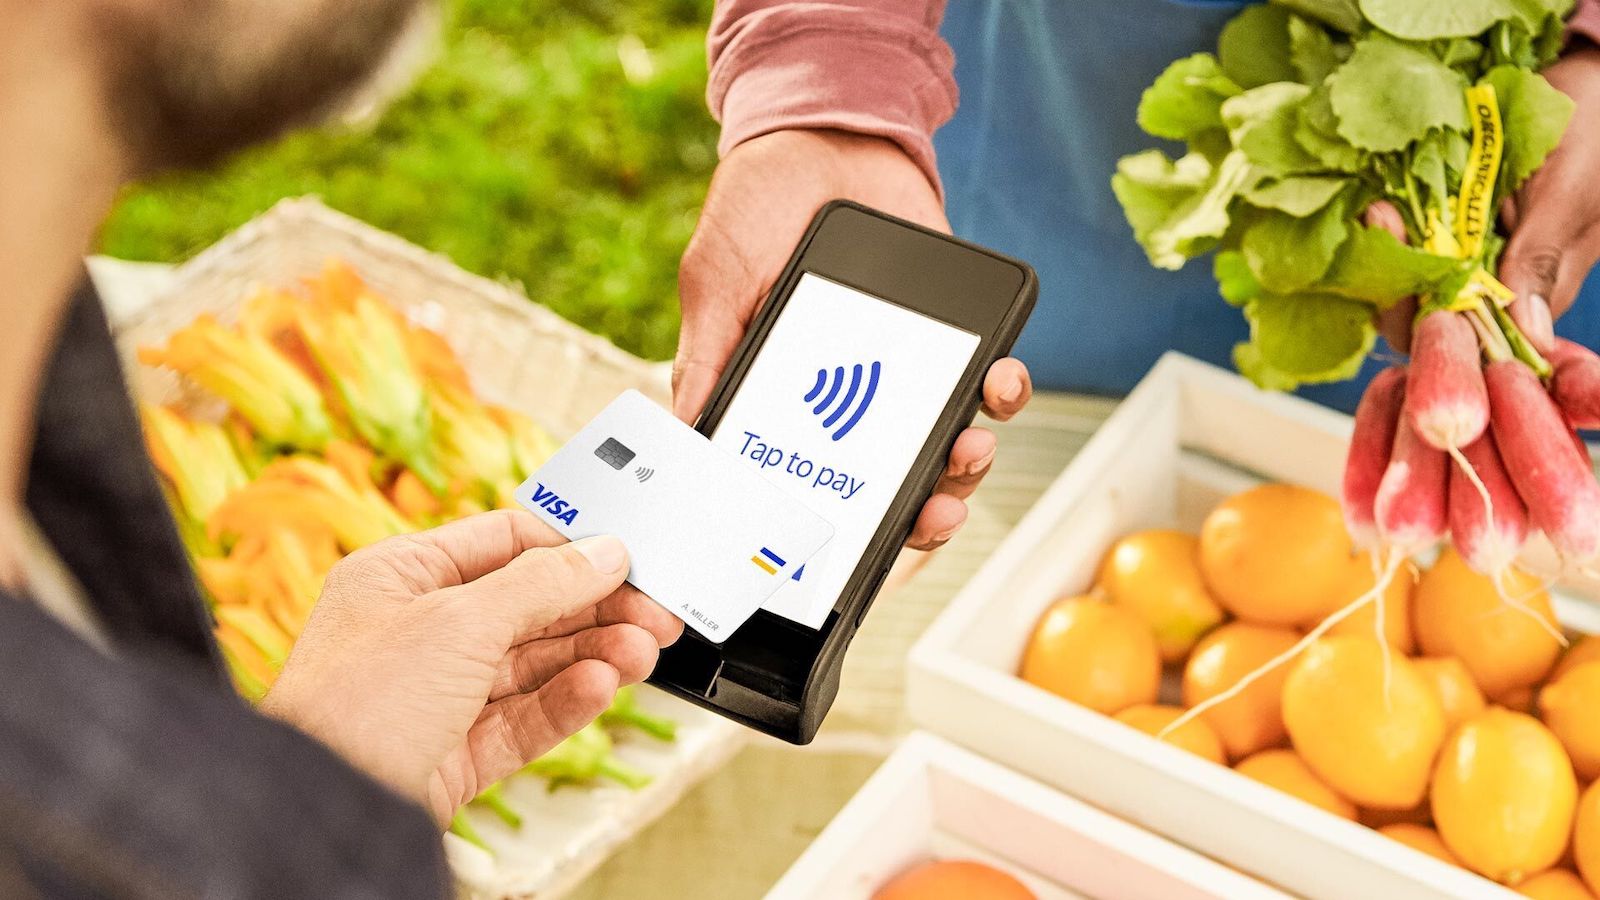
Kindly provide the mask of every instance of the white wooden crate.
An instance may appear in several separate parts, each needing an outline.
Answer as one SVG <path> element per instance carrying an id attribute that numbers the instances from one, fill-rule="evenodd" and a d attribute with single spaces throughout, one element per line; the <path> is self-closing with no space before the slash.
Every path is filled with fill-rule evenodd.
<path id="1" fill-rule="evenodd" d="M 510 286 L 464 272 L 445 259 L 308 199 L 285 200 L 164 277 L 147 302 L 115 311 L 113 327 L 135 396 L 150 402 L 205 402 L 169 372 L 139 365 L 134 356 L 139 346 L 159 344 L 203 311 L 229 322 L 258 285 L 287 285 L 320 272 L 330 255 L 350 263 L 365 281 L 410 318 L 441 333 L 462 360 L 480 397 L 530 414 L 560 440 L 568 437 L 624 389 L 636 388 L 665 405 L 670 395 L 665 367 L 639 359 L 533 303 Z M 639 792 L 607 785 L 547 793 L 542 778 L 512 778 L 505 795 L 527 820 L 516 833 L 485 811 L 469 808 L 467 815 L 494 851 L 492 856 L 448 834 L 445 842 L 463 894 L 477 898 L 555 898 L 568 891 L 619 846 L 665 811 L 678 797 L 732 756 L 743 743 L 744 730 L 731 722 L 648 687 L 640 687 L 640 700 L 648 709 L 679 721 L 678 740 L 668 745 L 634 734 L 619 745 L 620 756 L 654 776 Z"/>
<path id="2" fill-rule="evenodd" d="M 997 866 L 1027 884 L 1043 900 L 1114 898 L 1118 900 L 1271 900 L 1288 896 L 1249 877 L 925 732 L 913 732 L 877 771 L 769 893 L 766 900 L 864 900 L 895 875 L 929 859 L 971 859 Z"/>
<path id="3" fill-rule="evenodd" d="M 1216 502 L 1263 479 L 1296 483 L 1337 495 L 1351 425 L 1348 417 L 1291 396 L 1260 391 L 1239 376 L 1177 354 L 1167 354 L 1138 386 L 915 645 L 910 655 L 907 690 L 913 722 L 1114 813 L 1282 887 L 1312 897 L 1512 897 L 1502 888 L 1044 691 L 1015 677 L 1023 647 L 1045 607 L 1056 597 L 1088 589 L 1102 554 L 1115 539 L 1137 529 L 1174 526 L 1194 532 Z M 1587 631 L 1600 630 L 1593 606 L 1558 595 L 1557 612 L 1566 624 Z"/>

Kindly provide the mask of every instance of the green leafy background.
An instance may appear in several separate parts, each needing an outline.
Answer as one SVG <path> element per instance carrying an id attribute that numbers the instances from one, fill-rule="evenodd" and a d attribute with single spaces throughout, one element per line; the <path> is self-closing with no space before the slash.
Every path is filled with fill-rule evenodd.
<path id="1" fill-rule="evenodd" d="M 448 256 L 472 272 L 519 281 L 532 298 L 635 353 L 660 360 L 671 356 L 677 332 L 676 269 L 715 161 L 716 126 L 705 110 L 705 32 L 712 0 L 450 0 L 441 55 L 400 98 L 371 124 L 305 130 L 240 155 L 213 173 L 171 175 L 128 189 L 102 232 L 101 251 L 127 259 L 181 261 L 285 197 L 315 193 L 330 205 Z"/>

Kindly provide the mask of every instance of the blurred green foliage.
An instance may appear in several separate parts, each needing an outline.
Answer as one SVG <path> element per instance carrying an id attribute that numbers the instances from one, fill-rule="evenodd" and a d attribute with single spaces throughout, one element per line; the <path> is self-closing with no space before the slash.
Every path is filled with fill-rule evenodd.
<path id="1" fill-rule="evenodd" d="M 284 197 L 315 193 L 330 205 L 452 258 L 470 272 L 519 281 L 531 297 L 635 353 L 658 359 L 671 356 L 677 335 L 676 269 L 715 161 L 716 127 L 706 111 L 704 37 L 712 0 L 449 0 L 442 52 L 435 63 L 375 121 L 356 129 L 338 126 L 304 130 L 238 156 L 214 172 L 165 176 L 127 190 L 103 231 L 101 251 L 127 259 L 177 261 L 192 255 Z"/>

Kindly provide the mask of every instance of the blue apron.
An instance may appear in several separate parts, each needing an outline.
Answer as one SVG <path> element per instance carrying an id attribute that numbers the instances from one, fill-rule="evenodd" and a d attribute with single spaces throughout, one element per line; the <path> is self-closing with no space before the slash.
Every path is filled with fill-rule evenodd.
<path id="1" fill-rule="evenodd" d="M 1106 394 L 1126 393 L 1166 349 L 1173 349 L 1231 368 L 1231 347 L 1249 336 L 1243 316 L 1218 297 L 1208 258 L 1192 261 L 1179 273 L 1154 269 L 1135 241 L 1108 183 L 1118 157 L 1155 145 L 1174 153 L 1182 148 L 1145 136 L 1134 120 L 1140 93 L 1172 60 L 1200 50 L 1213 50 L 1220 27 L 1246 3 L 1166 0 L 950 0 L 942 33 L 954 49 L 961 100 L 956 116 L 934 138 L 954 233 L 1026 260 L 1040 273 L 1040 301 L 1016 348 L 1041 387 Z M 1301 394 L 1344 411 L 1352 410 L 1367 379 L 1395 355 L 1383 342 L 1355 381 L 1304 388 Z M 1591 275 L 1583 299 L 1560 321 L 1558 332 L 1593 346 L 1600 333 L 1600 278 Z"/>

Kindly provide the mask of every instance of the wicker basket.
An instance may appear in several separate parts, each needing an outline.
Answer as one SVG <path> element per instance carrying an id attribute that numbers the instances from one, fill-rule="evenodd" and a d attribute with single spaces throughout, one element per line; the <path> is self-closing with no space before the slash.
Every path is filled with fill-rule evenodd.
<path id="1" fill-rule="evenodd" d="M 253 289 L 262 284 L 285 284 L 319 273 L 328 257 L 336 256 L 350 263 L 371 286 L 414 321 L 440 332 L 460 355 L 481 397 L 528 413 L 559 437 L 571 435 L 625 388 L 636 388 L 664 403 L 669 395 L 666 367 L 641 360 L 535 304 L 511 286 L 466 273 L 445 258 L 330 209 L 314 199 L 286 199 L 178 268 L 171 284 L 148 305 L 117 323 L 118 342 L 137 397 L 164 402 L 185 399 L 183 388 L 172 373 L 135 365 L 133 354 L 138 346 L 155 344 L 205 311 L 228 322 Z"/>
<path id="2" fill-rule="evenodd" d="M 166 372 L 137 364 L 137 347 L 164 343 L 168 335 L 207 311 L 229 322 L 257 286 L 288 284 L 319 272 L 330 255 L 348 261 L 368 284 L 412 319 L 441 333 L 462 359 L 481 397 L 528 413 L 560 439 L 572 435 L 622 390 L 635 387 L 664 404 L 669 396 L 667 367 L 638 359 L 531 302 L 515 288 L 463 272 L 449 261 L 306 198 L 281 202 L 177 269 L 170 283 L 142 307 L 118 318 L 113 327 L 134 394 L 142 400 L 196 406 L 212 402 Z M 493 856 L 447 835 L 447 847 L 464 895 L 489 898 L 556 897 L 572 888 L 626 840 L 670 807 L 688 788 L 730 758 L 742 743 L 743 728 L 654 690 L 643 689 L 641 703 L 680 722 L 678 741 L 666 745 L 638 735 L 619 741 L 618 755 L 655 776 L 650 785 L 636 792 L 606 785 L 548 793 L 540 778 L 513 778 L 505 784 L 506 797 L 527 819 L 515 833 L 489 815 L 468 810 L 474 824 L 494 850 Z"/>

